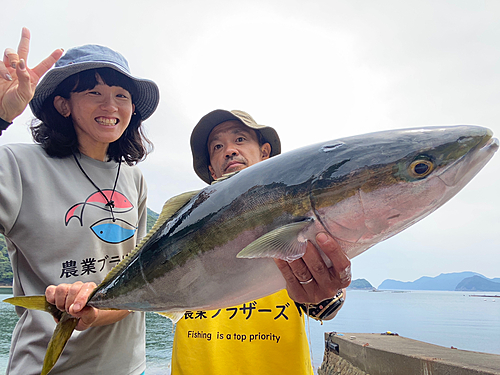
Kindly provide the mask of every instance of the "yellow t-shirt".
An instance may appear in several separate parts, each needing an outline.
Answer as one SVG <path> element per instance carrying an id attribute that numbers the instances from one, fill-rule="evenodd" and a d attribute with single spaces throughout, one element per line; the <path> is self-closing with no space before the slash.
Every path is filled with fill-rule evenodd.
<path id="1" fill-rule="evenodd" d="M 303 315 L 299 313 L 298 309 L 285 290 L 283 290 L 272 295 L 238 306 L 211 311 L 198 311 L 186 312 L 183 318 L 176 325 L 172 357 L 172 375 L 239 374 L 266 374 L 309 375 L 313 374 Z"/>

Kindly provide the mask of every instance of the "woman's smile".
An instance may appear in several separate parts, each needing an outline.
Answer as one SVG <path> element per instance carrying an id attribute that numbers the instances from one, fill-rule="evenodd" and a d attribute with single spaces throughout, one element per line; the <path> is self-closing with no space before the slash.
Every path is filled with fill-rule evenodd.
<path id="1" fill-rule="evenodd" d="M 116 118 L 111 118 L 101 117 L 97 117 L 95 120 L 101 125 L 108 126 L 113 126 L 115 125 L 120 121 Z"/>

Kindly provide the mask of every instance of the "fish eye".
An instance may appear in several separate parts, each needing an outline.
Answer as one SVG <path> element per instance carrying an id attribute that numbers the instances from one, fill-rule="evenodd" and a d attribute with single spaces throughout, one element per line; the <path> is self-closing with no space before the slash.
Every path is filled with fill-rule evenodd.
<path id="1" fill-rule="evenodd" d="M 433 171 L 434 167 L 433 163 L 431 161 L 427 160 L 423 160 L 419 159 L 421 160 L 416 160 L 411 163 L 409 170 L 410 175 L 416 178 L 422 178 L 427 176 Z"/>

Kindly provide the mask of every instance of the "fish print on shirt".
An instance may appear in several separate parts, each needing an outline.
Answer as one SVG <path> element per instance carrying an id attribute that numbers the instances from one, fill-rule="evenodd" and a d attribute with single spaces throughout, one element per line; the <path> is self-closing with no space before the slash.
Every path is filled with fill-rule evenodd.
<path id="1" fill-rule="evenodd" d="M 75 218 L 79 221 L 81 226 L 83 226 L 84 218 L 84 213 L 86 209 L 96 208 L 103 211 L 104 217 L 90 225 L 90 230 L 101 240 L 108 243 L 120 243 L 134 236 L 138 227 L 118 217 L 122 214 L 131 211 L 134 207 L 128 198 L 123 194 L 118 191 L 109 189 L 105 189 L 91 194 L 84 202 L 80 202 L 72 206 L 65 214 L 65 223 L 67 227 L 71 219 Z M 112 210 L 108 203 L 112 201 L 115 204 Z"/>

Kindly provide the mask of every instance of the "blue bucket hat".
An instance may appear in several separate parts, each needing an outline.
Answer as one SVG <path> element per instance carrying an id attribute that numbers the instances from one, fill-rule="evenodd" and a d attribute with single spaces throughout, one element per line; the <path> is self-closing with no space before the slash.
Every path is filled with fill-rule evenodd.
<path id="1" fill-rule="evenodd" d="M 137 97 L 134 97 L 134 104 L 136 109 L 144 120 L 151 116 L 158 106 L 159 100 L 159 90 L 157 85 L 153 81 L 134 77 L 130 72 L 127 60 L 120 54 L 106 47 L 98 45 L 86 45 L 78 47 L 71 48 L 58 60 L 53 68 L 47 72 L 37 86 L 35 92 L 34 96 L 30 103 L 30 107 L 34 115 L 39 119 L 44 101 L 52 94 L 59 84 L 72 75 L 86 70 L 106 67 L 116 70 L 132 80 L 137 88 Z"/>

